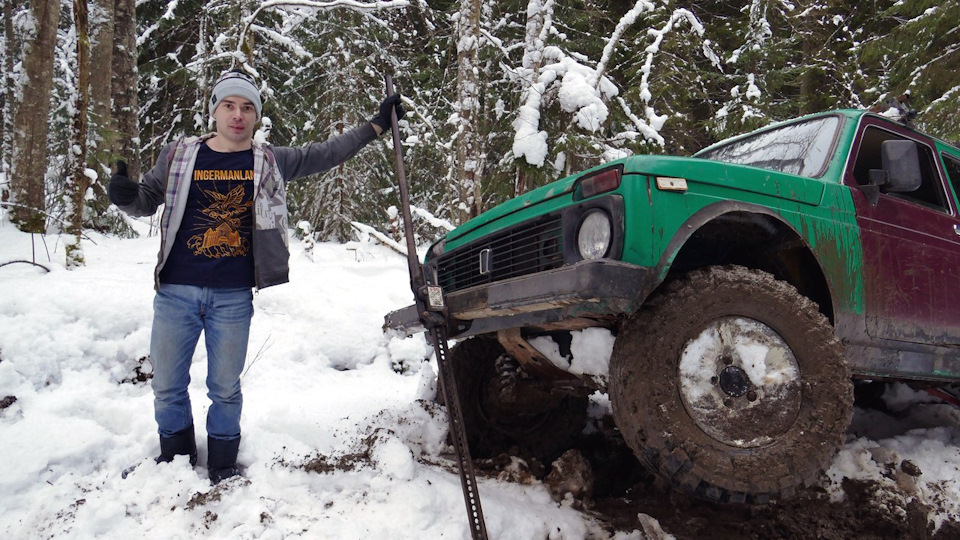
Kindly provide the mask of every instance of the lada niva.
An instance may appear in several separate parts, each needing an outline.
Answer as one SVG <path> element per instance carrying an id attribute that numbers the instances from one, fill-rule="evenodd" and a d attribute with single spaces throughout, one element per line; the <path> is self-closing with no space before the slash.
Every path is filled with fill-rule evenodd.
<path id="1" fill-rule="evenodd" d="M 640 462 L 682 491 L 711 501 L 758 503 L 788 497 L 801 487 L 817 483 L 843 441 L 852 414 L 854 380 L 897 380 L 947 391 L 960 377 L 960 149 L 886 116 L 861 110 L 836 110 L 784 122 L 710 146 L 691 157 L 639 155 L 617 160 L 557 181 L 506 202 L 461 225 L 431 247 L 423 264 L 427 281 L 442 288 L 448 310 L 448 335 L 458 341 L 450 353 L 471 448 L 475 456 L 499 452 L 514 445 L 545 454 L 557 451 L 585 426 L 589 394 L 607 392 L 617 428 Z M 602 374 L 574 371 L 572 340 L 587 331 L 605 331 L 615 340 Z M 387 315 L 385 327 L 413 333 L 420 329 L 420 315 L 412 305 Z M 550 337 L 568 362 L 556 362 L 530 341 Z"/>

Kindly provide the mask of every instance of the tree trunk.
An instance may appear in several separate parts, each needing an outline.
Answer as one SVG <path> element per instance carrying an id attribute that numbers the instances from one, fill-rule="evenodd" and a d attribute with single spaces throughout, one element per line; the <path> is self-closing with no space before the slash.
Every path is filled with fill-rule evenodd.
<path id="1" fill-rule="evenodd" d="M 457 33 L 458 60 L 457 99 L 455 106 L 460 118 L 460 132 L 456 142 L 457 170 L 459 185 L 459 198 L 458 205 L 461 223 L 477 215 L 481 206 L 480 193 L 480 179 L 478 167 L 479 161 L 480 135 L 478 127 L 479 115 L 478 72 L 479 20 L 481 4 L 480 0 L 461 0 L 460 16 Z"/>
<path id="2" fill-rule="evenodd" d="M 123 234 L 123 219 L 115 212 L 109 211 L 110 202 L 106 193 L 110 167 L 117 158 L 112 154 L 117 143 L 117 129 L 112 107 L 112 77 L 115 40 L 114 36 L 116 0 L 87 0 L 90 9 L 88 21 L 90 41 L 88 116 L 86 159 L 87 166 L 95 171 L 98 176 L 89 179 L 89 191 L 93 197 L 85 200 L 83 227 L 101 231 L 110 230 Z"/>
<path id="3" fill-rule="evenodd" d="M 68 269 L 83 266 L 84 262 L 81 241 L 86 191 L 90 183 L 89 179 L 86 175 L 87 115 L 90 78 L 90 47 L 87 0 L 74 0 L 74 20 L 77 39 L 77 94 L 74 113 L 71 152 L 69 158 L 69 176 L 67 180 L 66 196 L 70 198 L 65 217 L 67 224 L 67 233 L 72 237 L 65 241 L 66 265 Z"/>
<path id="4" fill-rule="evenodd" d="M 89 21 L 91 30 L 90 57 L 91 70 L 102 75 L 90 79 L 91 131 L 92 139 L 97 148 L 97 159 L 107 163 L 111 160 L 108 154 L 111 148 L 115 129 L 111 107 L 112 95 L 112 77 L 108 76 L 113 70 L 115 0 L 93 0 Z"/>
<path id="5" fill-rule="evenodd" d="M 0 171 L 6 178 L 10 179 L 10 172 L 13 143 L 13 130 L 15 91 L 16 82 L 14 78 L 14 57 L 16 53 L 13 23 L 13 1 L 4 1 L 3 6 L 4 30 L 3 91 L 4 102 L 2 110 L 2 123 L 0 127 L 2 131 L 2 141 Z M 6 183 L 0 186 L 0 201 L 6 202 L 9 197 Z"/>
<path id="6" fill-rule="evenodd" d="M 538 90 L 533 89 L 534 84 L 538 81 L 543 60 L 545 34 L 544 30 L 552 25 L 552 18 L 553 0 L 530 0 L 527 5 L 524 45 L 524 52 L 522 60 L 522 76 L 518 79 L 521 86 L 520 99 L 521 106 L 530 107 L 530 93 Z M 515 161 L 517 171 L 514 184 L 514 195 L 519 196 L 535 187 L 533 174 L 537 167 L 529 163 L 524 155 L 520 155 Z M 534 100 L 538 105 L 540 100 Z"/>
<path id="7" fill-rule="evenodd" d="M 140 162 L 139 153 L 140 149 L 138 116 L 139 108 L 137 89 L 138 74 L 137 67 L 135 0 L 116 0 L 115 11 L 113 69 L 112 81 L 114 112 L 118 136 L 113 149 L 114 156 L 125 160 L 128 164 L 131 180 L 137 181 L 140 174 Z"/>
<path id="8" fill-rule="evenodd" d="M 13 222 L 24 232 L 44 232 L 45 190 L 44 179 L 47 166 L 47 152 L 48 124 L 53 77 L 53 66 L 60 7 L 58 0 L 31 0 L 30 5 L 31 24 L 24 40 L 23 66 L 26 79 L 30 81 L 30 91 L 25 93 L 16 114 L 11 176 L 11 191 L 15 204 L 12 213 Z"/>

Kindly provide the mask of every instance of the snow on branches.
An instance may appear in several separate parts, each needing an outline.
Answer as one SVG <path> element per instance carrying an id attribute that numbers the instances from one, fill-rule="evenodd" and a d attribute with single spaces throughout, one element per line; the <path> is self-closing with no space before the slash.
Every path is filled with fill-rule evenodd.
<path id="1" fill-rule="evenodd" d="M 551 24 L 553 1 L 530 0 L 527 11 L 528 22 L 524 58 L 519 77 L 527 84 L 513 126 L 515 130 L 513 149 L 514 156 L 536 167 L 544 166 L 548 150 L 548 133 L 540 128 L 541 111 L 546 105 L 545 96 L 556 87 L 556 95 L 562 110 L 573 115 L 573 124 L 590 133 L 596 133 L 605 125 L 609 116 L 608 102 L 615 99 L 639 134 L 649 141 L 664 146 L 664 138 L 658 133 L 667 119 L 667 115 L 658 115 L 650 103 L 654 95 L 649 80 L 655 56 L 659 53 L 664 36 L 675 29 L 679 23 L 686 21 L 698 37 L 704 36 L 704 27 L 693 13 L 686 9 L 674 9 L 661 29 L 649 27 L 644 34 L 653 40 L 645 49 L 645 62 L 641 68 L 640 97 L 644 111 L 644 119 L 635 115 L 627 101 L 620 97 L 617 85 L 604 74 L 625 32 L 645 15 L 653 14 L 661 8 L 649 0 L 638 0 L 632 9 L 622 16 L 609 38 L 595 67 L 587 65 L 582 55 L 567 54 L 559 46 L 544 46 L 543 42 Z M 703 52 L 710 62 L 719 67 L 720 60 L 710 47 L 709 41 L 704 41 Z"/>

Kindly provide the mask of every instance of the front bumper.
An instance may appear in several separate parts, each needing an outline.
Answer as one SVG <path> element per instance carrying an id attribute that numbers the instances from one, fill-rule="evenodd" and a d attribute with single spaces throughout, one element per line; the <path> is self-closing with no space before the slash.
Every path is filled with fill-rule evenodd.
<path id="1" fill-rule="evenodd" d="M 445 295 L 445 301 L 450 316 L 447 329 L 449 337 L 465 337 L 512 328 L 545 325 L 575 318 L 596 318 L 633 312 L 640 306 L 655 286 L 656 281 L 651 269 L 621 262 L 603 259 L 581 262 L 560 268 L 489 284 L 480 285 Z M 397 330 L 409 335 L 425 330 L 414 304 L 385 315 L 384 329 Z"/>

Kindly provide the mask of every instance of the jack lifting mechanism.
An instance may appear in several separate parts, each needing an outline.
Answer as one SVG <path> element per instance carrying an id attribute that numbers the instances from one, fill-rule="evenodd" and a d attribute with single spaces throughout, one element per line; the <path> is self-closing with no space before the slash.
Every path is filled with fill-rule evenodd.
<path id="1" fill-rule="evenodd" d="M 444 304 L 442 288 L 428 285 L 421 265 L 418 260 L 413 231 L 409 192 L 404 170 L 396 110 L 391 110 L 392 134 L 407 250 L 407 257 L 412 289 L 419 316 L 434 347 L 439 370 L 440 388 L 447 408 L 450 433 L 453 441 L 472 538 L 486 540 L 487 536 L 473 463 L 469 451 L 458 392 L 448 354 L 447 312 Z M 395 94 L 391 76 L 387 73 L 384 78 L 388 97 Z"/>

